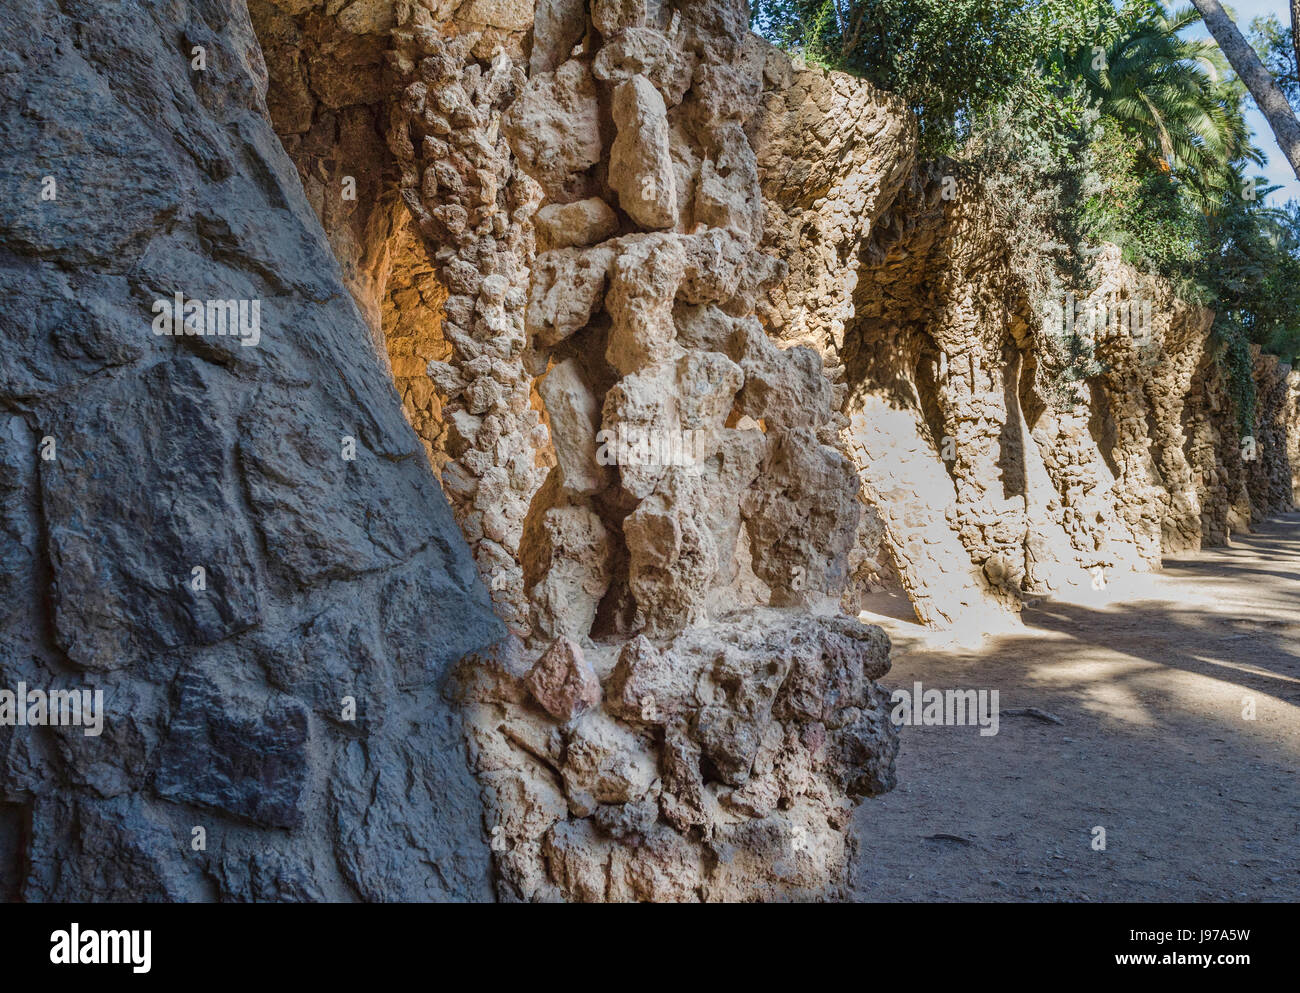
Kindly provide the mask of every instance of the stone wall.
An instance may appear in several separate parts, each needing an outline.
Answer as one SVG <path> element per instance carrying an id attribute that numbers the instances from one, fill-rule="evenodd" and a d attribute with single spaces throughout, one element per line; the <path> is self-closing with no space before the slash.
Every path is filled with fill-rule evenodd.
<path id="1" fill-rule="evenodd" d="M 397 172 L 384 142 L 394 85 L 387 58 L 395 15 L 394 0 L 247 0 L 247 7 L 265 62 L 268 79 L 266 100 L 271 122 L 298 170 L 305 196 L 322 223 L 346 284 L 367 321 L 376 344 L 382 344 L 383 304 L 393 245 L 406 220 L 396 188 Z"/>
<path id="2" fill-rule="evenodd" d="M 503 898 L 752 899 L 826 896 L 843 878 L 848 861 L 847 814 L 853 799 L 889 788 L 896 740 L 874 681 L 889 665 L 881 634 L 835 614 L 859 533 L 870 533 L 849 462 L 839 453 L 835 393 L 815 350 L 777 346 L 755 316 L 787 282 L 786 266 L 758 248 L 765 221 L 753 137 L 766 128 L 762 81 L 772 51 L 747 35 L 744 4 L 593 3 L 491 4 L 424 1 L 392 5 L 387 152 L 377 171 L 394 174 L 401 201 L 391 228 L 369 222 L 366 239 L 350 239 L 360 222 L 322 209 L 321 221 L 342 253 L 383 260 L 371 282 L 382 302 L 382 339 L 408 416 L 424 441 L 511 637 L 463 666 L 473 767 L 482 784 Z M 294 23 L 337 34 L 351 7 L 298 3 Z M 284 137 L 306 178 L 315 164 L 294 132 Z M 280 47 L 283 79 L 321 42 L 311 41 L 302 55 Z M 355 214 L 387 216 L 387 190 Z M 903 131 L 905 115 L 891 114 L 881 124 Z"/>
<path id="3" fill-rule="evenodd" d="M 860 514 L 851 466 L 834 448 L 832 393 L 816 351 L 775 346 L 754 316 L 759 299 L 786 276 L 780 261 L 759 251 L 763 221 L 756 157 L 745 127 L 759 113 L 761 49 L 747 37 L 744 3 L 620 4 L 598 1 L 585 5 L 539 4 L 532 72 L 502 122 L 518 163 L 543 193 L 525 319 L 557 462 L 533 501 L 525 528 L 523 564 L 536 620 L 531 635 L 467 666 L 474 760 L 497 831 L 501 895 L 521 899 L 745 900 L 826 897 L 842 884 L 848 863 L 847 820 L 854 801 L 892 787 L 896 740 L 875 682 L 889 666 L 882 633 L 834 613 Z M 576 19 L 585 27 L 551 38 L 540 26 Z"/>
<path id="4" fill-rule="evenodd" d="M 296 170 L 269 123 L 266 68 L 244 4 L 225 0 L 119 3 L 35 0 L 0 10 L 0 115 L 9 148 L 0 164 L 0 285 L 0 496 L 0 688 L 103 692 L 103 734 L 66 727 L 0 725 L 0 878 L 4 895 L 31 901 L 194 900 L 418 900 L 491 898 L 491 868 L 477 785 L 466 768 L 460 713 L 443 699 L 447 671 L 463 656 L 504 634 L 356 303 L 332 250 Z M 189 300 L 258 303 L 257 335 L 159 334 L 157 303 L 183 293 Z M 325 143 L 352 132 L 340 116 Z M 307 137 L 328 112 L 315 110 Z"/>
<path id="5" fill-rule="evenodd" d="M 886 95 L 768 50 L 764 102 L 774 108 L 758 141 L 766 214 L 765 248 L 793 261 L 790 279 L 758 307 L 770 334 L 809 344 L 820 352 L 838 407 L 843 450 L 855 460 L 869 516 L 880 523 L 860 538 L 880 542 L 884 555 L 858 548 L 847 606 L 876 609 L 878 592 L 906 591 L 919 621 L 979 637 L 1013 624 L 1025 598 L 1052 595 L 1159 568 L 1163 557 L 1222 543 L 1257 519 L 1289 509 L 1285 369 L 1267 356 L 1254 360 L 1259 402 L 1254 433 L 1243 439 L 1211 337 L 1212 313 L 1183 304 L 1166 284 L 1122 264 L 1115 246 L 1104 246 L 1068 302 L 1079 332 L 1074 341 L 1045 320 L 1064 321 L 1065 293 L 1053 314 L 1030 301 L 994 211 L 974 181 L 914 160 L 914 136 Z M 1063 374 L 1073 359 L 1088 372 L 1074 384 Z"/>
<path id="6" fill-rule="evenodd" d="M 1285 418 L 1288 369 L 1269 356 L 1256 356 L 1257 415 L 1254 433 L 1243 439 L 1210 333 L 1214 314 L 1182 303 L 1165 283 L 1121 264 L 1117 248 L 1104 246 L 1074 298 L 1082 360 L 1091 371 L 1083 380 L 1062 385 L 1063 341 L 1028 301 L 978 192 L 961 182 L 946 202 L 932 174 L 918 177 L 918 191 L 893 205 L 907 214 L 902 237 L 887 248 L 867 243 L 863 257 L 881 259 L 856 273 L 856 299 L 843 350 L 848 379 L 846 445 L 857 461 L 867 497 L 890 524 L 885 537 L 921 621 L 991 634 L 1029 597 L 1058 594 L 1086 584 L 1098 588 L 1125 575 L 1159 568 L 1163 558 L 1222 543 L 1254 521 L 1291 509 Z"/>
<path id="7" fill-rule="evenodd" d="M 906 598 L 923 623 L 981 634 L 1016 624 L 1023 601 L 1152 568 L 1292 506 L 1300 429 L 1298 374 L 1256 354 L 1256 421 L 1244 438 L 1208 333 L 1212 319 L 1103 250 L 1077 294 L 1084 314 L 1149 302 L 1150 324 L 1087 329 L 1088 377 L 1069 385 L 1064 341 L 1028 299 L 993 210 L 974 184 L 916 160 L 916 131 L 906 107 L 867 85 L 797 63 L 749 34 L 744 0 L 247 0 L 106 5 L 39 0 L 22 21 L 3 15 L 7 187 L 32 193 L 1 205 L 4 358 L 1 363 L 0 685 L 102 686 L 109 704 L 104 738 L 0 728 L 0 859 L 0 895 L 28 898 L 668 900 L 826 899 L 840 894 L 850 862 L 853 805 L 893 787 L 897 739 L 879 682 L 889 669 L 889 640 L 854 616 L 882 594 Z M 258 348 L 228 337 L 153 335 L 150 305 L 179 291 L 197 299 L 258 299 L 264 323 Z M 75 140 L 89 120 L 113 141 Z M 39 199 L 51 172 L 61 195 Z"/>
<path id="8" fill-rule="evenodd" d="M 1288 407 L 1292 402 L 1290 383 L 1291 367 L 1279 362 L 1276 356 L 1264 355 L 1257 346 L 1252 346 L 1253 368 L 1257 394 L 1253 433 L 1253 457 L 1247 461 L 1247 487 L 1253 521 L 1259 521 L 1293 509 L 1293 490 L 1294 468 L 1289 459 Z"/>
<path id="9" fill-rule="evenodd" d="M 432 3 L 398 5 L 391 56 L 401 95 L 392 108 L 388 141 L 400 171 L 399 188 L 416 233 L 447 295 L 442 305 L 441 336 L 449 346 L 445 360 L 428 367 L 446 432 L 442 481 L 498 611 L 516 637 L 528 637 L 532 621 L 521 560 L 526 515 L 554 459 L 541 413 L 536 409 L 524 316 L 534 250 L 532 219 L 539 193 L 536 185 L 518 168 L 504 130 L 506 107 L 514 101 L 523 82 L 521 43 L 524 26 L 512 5 Z"/>

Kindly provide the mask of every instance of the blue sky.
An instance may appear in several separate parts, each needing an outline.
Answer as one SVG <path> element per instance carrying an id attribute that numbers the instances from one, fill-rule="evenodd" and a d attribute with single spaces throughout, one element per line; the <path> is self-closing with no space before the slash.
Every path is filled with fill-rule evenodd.
<path id="1" fill-rule="evenodd" d="M 1270 184 L 1284 187 L 1269 197 L 1269 202 L 1281 204 L 1290 199 L 1300 200 L 1300 184 L 1281 151 L 1266 121 L 1255 107 L 1252 101 L 1248 101 L 1248 120 L 1255 133 L 1254 141 L 1268 156 L 1268 163 L 1258 172 L 1266 177 Z M 1256 17 L 1273 13 L 1286 25 L 1290 17 L 1285 0 L 1225 0 L 1224 6 L 1232 9 L 1239 28 L 1246 35 L 1250 22 Z M 1208 37 L 1208 33 L 1201 23 L 1185 32 L 1185 37 Z M 1182 1 L 1169 4 L 1171 9 L 1183 7 Z"/>

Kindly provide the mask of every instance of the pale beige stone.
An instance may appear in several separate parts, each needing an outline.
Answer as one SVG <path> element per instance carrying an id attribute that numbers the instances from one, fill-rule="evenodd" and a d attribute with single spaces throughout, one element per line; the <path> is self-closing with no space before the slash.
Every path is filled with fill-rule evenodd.
<path id="1" fill-rule="evenodd" d="M 607 469 L 598 462 L 596 438 L 600 416 L 600 409 L 590 387 L 583 381 L 577 361 L 570 359 L 553 367 L 541 381 L 538 389 L 546 406 L 561 479 L 566 488 L 577 494 L 595 494 L 607 486 Z"/>
<path id="2" fill-rule="evenodd" d="M 609 183 L 617 191 L 620 207 L 641 226 L 650 229 L 672 228 L 677 222 L 677 184 L 669 142 L 669 127 L 663 98 L 646 77 L 638 75 L 615 86 L 612 115 L 619 132 L 610 150 Z"/>
<path id="3" fill-rule="evenodd" d="M 540 209 L 535 220 L 540 247 L 547 249 L 590 246 L 609 238 L 618 232 L 619 224 L 617 213 L 601 198 L 589 198 L 569 204 L 549 204 Z"/>
<path id="4" fill-rule="evenodd" d="M 502 119 L 501 126 L 522 166 L 540 185 L 550 199 L 562 203 L 586 198 L 589 185 L 585 173 L 606 155 L 600 125 L 600 110 L 595 84 L 588 65 L 584 60 L 572 59 L 563 63 L 553 72 L 533 77 Z"/>

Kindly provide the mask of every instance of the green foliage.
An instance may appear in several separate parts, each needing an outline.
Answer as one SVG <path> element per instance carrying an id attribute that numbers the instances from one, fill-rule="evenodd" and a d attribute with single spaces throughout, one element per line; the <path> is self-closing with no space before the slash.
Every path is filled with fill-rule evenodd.
<path id="1" fill-rule="evenodd" d="M 1209 218 L 1186 197 L 1178 181 L 1172 175 L 1151 167 L 1143 146 L 1133 140 L 1121 122 L 1106 118 L 1089 152 L 1099 169 L 1102 189 L 1081 206 L 1093 237 L 1120 245 L 1126 261 L 1139 268 L 1157 273 L 1173 282 L 1180 296 L 1192 303 L 1210 304 L 1212 292 L 1200 282 L 1203 258 L 1202 247 L 1209 237 Z"/>
<path id="2" fill-rule="evenodd" d="M 1263 208 L 1258 201 L 1237 201 L 1212 219 L 1210 245 L 1214 254 L 1207 254 L 1203 279 L 1212 289 L 1220 324 L 1236 332 L 1238 336 L 1292 363 L 1300 356 L 1300 205 L 1293 202 L 1280 209 Z"/>
<path id="3" fill-rule="evenodd" d="M 917 114 L 924 154 L 936 156 L 958 150 L 980 118 L 1010 103 L 1029 102 L 1041 114 L 1069 122 L 1075 109 L 1060 101 L 1051 77 L 1040 70 L 1054 46 L 1089 37 L 1104 18 L 1108 0 L 756 0 L 752 7 L 755 30 L 816 63 L 858 75 L 905 98 Z"/>
<path id="4" fill-rule="evenodd" d="M 1257 396 L 1253 375 L 1253 363 L 1246 339 L 1242 336 L 1216 327 L 1216 332 L 1224 336 L 1223 345 L 1217 358 L 1226 375 L 1228 392 L 1237 413 L 1239 433 L 1244 437 L 1252 433 L 1255 419 Z"/>
<path id="5" fill-rule="evenodd" d="M 1133 163 L 1136 171 L 1153 169 L 1177 176 L 1189 185 L 1183 193 L 1204 208 L 1216 206 L 1226 192 L 1239 190 L 1242 183 L 1241 167 L 1245 162 L 1263 163 L 1262 153 L 1250 144 L 1250 133 L 1241 109 L 1245 88 L 1229 76 L 1229 66 L 1213 41 L 1187 41 L 1177 34 L 1197 18 L 1193 7 L 1171 15 L 1162 4 L 1149 0 L 1130 0 L 1107 22 L 1091 43 L 1055 56 L 1063 76 L 1082 81 L 1094 106 L 1144 149 L 1146 161 Z"/>
<path id="6" fill-rule="evenodd" d="M 1190 41 L 1179 35 L 1200 17 L 1192 7 L 1175 11 L 1157 0 L 754 0 L 754 29 L 812 62 L 858 75 L 903 96 L 917 115 L 923 154 L 982 183 L 1015 256 L 1013 262 L 1034 307 L 1084 283 L 1086 271 L 1100 241 L 1117 242 L 1130 263 L 1168 278 L 1185 300 L 1216 309 L 1215 333 L 1241 416 L 1252 416 L 1254 399 L 1248 347 L 1252 342 L 1289 360 L 1300 354 L 1300 204 L 1269 210 L 1247 175 L 1264 157 L 1252 144 L 1243 109 L 1247 94 L 1212 41 Z M 1291 32 L 1272 16 L 1254 21 L 1251 38 L 1293 102 L 1300 97 Z M 1064 389 L 1097 371 L 1091 356 L 1079 342 L 1061 341 L 1056 386 Z"/>
<path id="7" fill-rule="evenodd" d="M 1097 238 L 1121 245 L 1126 262 L 1169 279 L 1184 300 L 1216 309 L 1216 330 L 1224 341 L 1242 339 L 1290 361 L 1300 355 L 1300 204 L 1292 203 L 1283 208 L 1268 208 L 1263 199 L 1274 190 L 1257 179 L 1239 189 L 1226 191 L 1218 202 L 1206 208 L 1172 176 L 1141 169 L 1118 124 L 1107 121 L 1090 152 L 1098 164 L 1103 192 L 1086 202 L 1083 215 Z"/>
<path id="8" fill-rule="evenodd" d="M 1297 67 L 1296 53 L 1293 41 L 1293 28 L 1288 25 L 1284 26 L 1276 15 L 1255 18 L 1250 25 L 1250 39 L 1266 67 L 1274 77 L 1294 108 L 1300 109 L 1300 71 Z"/>
<path id="9" fill-rule="evenodd" d="M 1091 142 L 1099 127 L 1097 113 L 1078 100 L 1076 95 L 1072 99 L 1078 107 L 1079 124 L 1066 126 L 1058 120 L 1048 124 L 1032 105 L 1003 105 L 988 114 L 963 150 L 960 165 L 978 179 L 1013 252 L 1013 269 L 1020 274 L 1031 302 L 1036 306 L 1048 299 L 1059 299 L 1066 289 L 1081 284 L 1087 272 L 1091 230 L 1087 217 L 1075 205 L 1100 198 L 1104 190 L 1091 153 Z"/>

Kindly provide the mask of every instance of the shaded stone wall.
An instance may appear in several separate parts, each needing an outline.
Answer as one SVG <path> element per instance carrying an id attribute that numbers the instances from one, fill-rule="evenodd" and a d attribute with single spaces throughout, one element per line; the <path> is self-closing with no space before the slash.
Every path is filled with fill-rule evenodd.
<path id="1" fill-rule="evenodd" d="M 1241 433 L 1237 413 L 1229 397 L 1227 378 L 1222 366 L 1215 361 L 1212 351 L 1207 348 L 1194 376 L 1192 390 L 1193 402 L 1187 411 L 1188 457 L 1196 475 L 1197 489 L 1202 505 L 1202 543 L 1207 546 L 1226 545 L 1232 533 L 1249 532 L 1251 512 L 1240 439 Z"/>
<path id="2" fill-rule="evenodd" d="M 351 286 L 361 305 L 380 300 L 383 342 L 408 417 L 420 433 L 511 637 L 461 667 L 473 766 L 483 790 L 500 896 L 512 899 L 752 899 L 832 894 L 848 859 L 841 810 L 892 783 L 893 741 L 873 682 L 888 665 L 874 629 L 818 614 L 872 605 L 875 593 L 906 595 L 924 622 L 982 633 L 1015 622 L 1021 600 L 1149 569 L 1277 510 L 1286 397 L 1278 372 L 1261 360 L 1260 464 L 1243 459 L 1220 368 L 1207 346 L 1210 318 L 1103 251 L 1080 295 L 1086 310 L 1149 301 L 1154 319 L 1139 342 L 1129 332 L 1093 331 L 1087 345 L 1099 371 L 1063 401 L 1054 382 L 1065 359 L 1027 300 L 992 212 L 972 187 L 915 161 L 915 131 L 905 107 L 865 85 L 801 65 L 747 34 L 743 4 L 557 0 L 535 3 L 420 2 L 327 4 L 275 0 L 313 38 L 276 48 L 289 86 L 300 64 L 310 97 L 272 99 L 272 106 L 305 106 L 285 137 L 311 194 L 331 129 L 346 158 L 328 71 L 312 83 L 312 54 L 346 31 L 359 78 L 385 81 L 389 101 L 352 97 L 388 148 L 367 147 L 382 182 L 369 205 L 332 213 L 326 196 L 314 201 L 340 258 L 367 260 Z M 384 28 L 392 29 L 385 71 L 372 56 Z M 824 709 L 841 686 L 854 706 Z"/>
<path id="3" fill-rule="evenodd" d="M 1101 455 L 1113 472 L 1114 483 L 1107 500 L 1113 506 L 1109 537 L 1112 552 L 1108 560 L 1096 563 L 1107 573 L 1159 569 L 1162 555 L 1198 550 L 1202 541 L 1200 522 L 1202 502 L 1187 455 L 1186 402 L 1196 372 L 1206 354 L 1213 314 L 1178 301 L 1166 284 L 1122 264 L 1115 246 L 1104 246 L 1089 280 L 1094 291 L 1082 300 L 1091 323 L 1102 324 L 1102 315 L 1113 315 L 1117 308 L 1134 315 L 1131 325 L 1123 323 L 1085 329 L 1100 371 L 1089 380 L 1091 431 Z"/>
<path id="4" fill-rule="evenodd" d="M 386 58 L 395 17 L 395 0 L 249 0 L 247 5 L 268 74 L 267 109 L 276 132 L 296 166 L 305 194 L 326 233 L 345 282 L 361 310 L 382 353 L 383 301 L 394 241 L 406 220 L 395 186 L 397 171 L 386 146 L 389 107 L 396 87 Z"/>
<path id="5" fill-rule="evenodd" d="M 1284 418 L 1285 376 L 1267 356 L 1255 361 L 1259 408 L 1248 461 L 1210 337 L 1213 314 L 1181 303 L 1166 284 L 1123 265 L 1114 246 L 1105 246 L 1077 298 L 1081 320 L 1100 324 L 1078 329 L 1094 374 L 1064 394 L 1049 379 L 1063 367 L 1061 346 L 1030 307 L 1006 261 L 1010 257 L 977 193 L 958 183 L 951 202 L 941 201 L 931 175 L 920 192 L 902 197 L 892 209 L 909 214 L 902 237 L 888 249 L 863 249 L 883 261 L 858 273 L 858 294 L 844 352 L 850 384 L 846 445 L 856 454 L 867 495 L 893 523 L 894 557 L 923 622 L 961 628 L 974 617 L 983 634 L 998 627 L 978 605 L 1017 610 L 1021 599 L 1159 568 L 1162 558 L 1222 542 L 1255 519 L 1290 509 Z M 979 577 L 953 565 L 946 527 L 965 549 Z M 1141 307 L 1142 327 L 1118 326 L 1105 316 Z"/>
<path id="6" fill-rule="evenodd" d="M 490 860 L 477 786 L 466 768 L 459 713 L 442 698 L 449 666 L 504 634 L 372 339 L 294 167 L 269 123 L 266 69 L 243 2 L 208 0 L 111 4 L 38 0 L 0 11 L 0 113 L 9 148 L 0 165 L 1 282 L 0 357 L 0 687 L 103 691 L 103 734 L 86 736 L 80 727 L 0 727 L 0 875 L 7 893 L 28 900 L 414 900 L 490 898 Z M 156 301 L 256 301 L 259 335 L 155 334 Z"/>
<path id="7" fill-rule="evenodd" d="M 1252 437 L 1255 457 L 1247 461 L 1247 484 L 1253 521 L 1260 521 L 1292 509 L 1293 467 L 1290 461 L 1288 439 L 1288 405 L 1291 401 L 1289 377 L 1292 370 L 1275 356 L 1262 354 L 1258 346 L 1252 346 L 1253 370 L 1258 392 Z"/>
<path id="8" fill-rule="evenodd" d="M 4 182 L 32 196 L 0 206 L 7 349 L 1 369 L 0 685 L 97 685 L 110 701 L 105 737 L 0 728 L 0 878 L 22 898 L 676 900 L 822 899 L 839 894 L 849 863 L 852 806 L 893 786 L 897 740 L 878 681 L 889 670 L 888 639 L 850 616 L 880 593 L 906 596 L 925 623 L 976 630 L 1015 623 L 1021 600 L 1159 564 L 1289 507 L 1295 475 L 1296 374 L 1257 355 L 1260 402 L 1248 452 L 1206 334 L 1211 319 L 1104 252 L 1080 295 L 1089 307 L 1150 299 L 1150 335 L 1091 334 L 1098 372 L 1066 403 L 1050 389 L 1064 359 L 1022 290 L 988 203 L 915 157 L 915 129 L 905 107 L 864 84 L 797 64 L 749 34 L 743 0 L 248 0 L 104 5 L 46 0 L 0 23 L 15 86 L 2 105 L 14 149 Z M 150 304 L 180 291 L 198 299 L 258 299 L 264 323 L 258 348 L 229 337 L 152 335 Z M 113 142 L 67 139 L 89 120 Z M 47 173 L 60 179 L 60 198 L 39 200 Z"/>
<path id="9" fill-rule="evenodd" d="M 1227 426 L 1220 371 L 1205 347 L 1209 319 L 1103 252 L 1080 296 L 1089 308 L 1147 299 L 1155 315 L 1147 339 L 1095 333 L 1089 346 L 1101 371 L 1064 404 L 1050 387 L 1064 360 L 1026 299 L 991 211 L 972 187 L 915 162 L 915 132 L 905 107 L 864 85 L 796 63 L 746 33 L 740 5 L 555 1 L 490 6 L 426 0 L 395 7 L 390 145 L 412 226 L 389 238 L 384 332 L 396 379 L 514 637 L 464 666 L 474 767 L 485 790 L 502 897 L 526 899 L 738 898 L 828 892 L 844 863 L 838 830 L 818 831 L 799 880 L 778 886 L 756 862 L 741 876 L 719 871 L 720 836 L 742 823 L 767 855 L 809 829 L 754 796 L 806 813 L 847 787 L 820 751 L 821 786 L 793 787 L 780 771 L 803 747 L 749 750 L 753 734 L 776 739 L 755 681 L 765 647 L 739 635 L 734 610 L 760 630 L 806 626 L 805 605 L 871 607 L 876 593 L 906 596 L 926 623 L 981 633 L 1015 623 L 1021 600 L 1140 571 L 1249 522 L 1246 471 Z M 736 684 L 716 725 L 708 659 L 725 645 Z M 636 445 L 689 435 L 698 448 L 688 465 L 665 464 Z M 869 731 L 861 756 L 885 787 L 889 740 Z M 816 623 L 807 634 L 771 633 L 762 645 L 828 637 Z M 855 649 L 859 672 L 883 671 L 871 651 Z"/>

